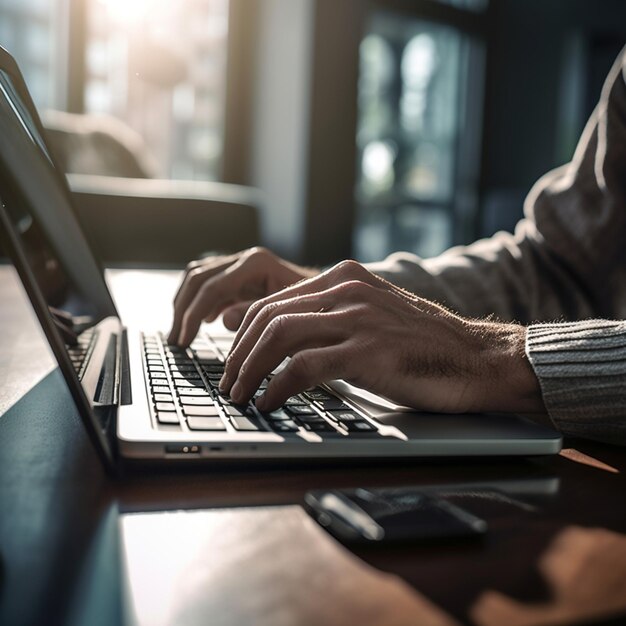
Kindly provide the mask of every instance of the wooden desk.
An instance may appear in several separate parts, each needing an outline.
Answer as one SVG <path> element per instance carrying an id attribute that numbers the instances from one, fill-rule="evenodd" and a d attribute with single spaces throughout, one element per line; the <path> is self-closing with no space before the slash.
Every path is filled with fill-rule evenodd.
<path id="1" fill-rule="evenodd" d="M 531 460 L 451 461 L 375 466 L 336 465 L 264 466 L 134 474 L 116 485 L 105 478 L 11 267 L 0 267 L 0 552 L 0 624 L 112 624 L 122 620 L 118 522 L 121 515 L 127 559 L 135 585 L 145 577 L 155 584 L 152 606 L 163 608 L 175 581 L 166 575 L 169 566 L 185 580 L 180 606 L 159 610 L 159 623 L 190 623 L 275 625 L 326 624 L 523 624 L 568 623 L 626 609 L 626 450 L 579 441 L 566 443 L 569 450 L 557 457 Z M 393 549 L 360 549 L 353 556 L 308 519 L 298 506 L 307 488 L 370 485 L 489 483 L 499 480 L 504 492 L 481 488 L 461 491 L 457 500 L 490 523 L 485 543 Z M 170 273 L 114 272 L 108 275 L 125 321 L 166 327 L 177 276 Z M 164 516 L 146 513 L 180 509 L 198 511 Z M 145 563 L 145 574 L 138 573 L 137 564 Z"/>

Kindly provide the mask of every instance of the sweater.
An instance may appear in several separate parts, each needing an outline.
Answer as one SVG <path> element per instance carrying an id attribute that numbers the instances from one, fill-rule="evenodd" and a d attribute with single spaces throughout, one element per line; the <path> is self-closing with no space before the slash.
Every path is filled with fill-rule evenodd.
<path id="1" fill-rule="evenodd" d="M 626 445 L 626 321 L 626 261 L 626 47 L 609 73 L 598 104 L 584 130 L 571 162 L 543 176 L 532 188 L 524 204 L 524 219 L 519 222 L 513 234 L 502 232 L 468 246 L 455 247 L 437 257 L 425 260 L 408 253 L 397 253 L 368 267 L 371 271 L 416 294 L 438 302 L 466 317 L 495 316 L 504 321 L 516 321 L 527 326 L 526 352 L 539 381 L 544 404 L 556 427 L 565 434 Z"/>

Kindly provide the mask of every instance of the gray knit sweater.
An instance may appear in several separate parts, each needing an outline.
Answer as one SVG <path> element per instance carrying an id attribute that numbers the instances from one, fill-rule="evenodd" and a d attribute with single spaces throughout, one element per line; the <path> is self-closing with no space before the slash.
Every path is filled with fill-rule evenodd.
<path id="1" fill-rule="evenodd" d="M 583 133 L 572 162 L 545 175 L 532 188 L 524 205 L 525 217 L 517 226 L 514 234 L 500 233 L 466 247 L 454 248 L 435 258 L 423 260 L 408 253 L 396 253 L 382 262 L 368 265 L 372 271 L 419 295 L 442 303 L 463 315 L 479 318 L 492 313 L 501 319 L 528 324 L 526 351 L 541 386 L 545 406 L 556 426 L 566 434 L 626 444 L 626 320 L 626 293 L 626 47 L 610 72 L 603 89 L 601 99 Z"/>

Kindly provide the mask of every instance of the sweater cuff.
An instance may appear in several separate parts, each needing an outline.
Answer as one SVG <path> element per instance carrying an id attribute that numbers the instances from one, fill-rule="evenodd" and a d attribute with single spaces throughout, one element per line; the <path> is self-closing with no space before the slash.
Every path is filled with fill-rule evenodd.
<path id="1" fill-rule="evenodd" d="M 626 444 L 626 321 L 586 320 L 569 323 L 534 324 L 528 327 L 526 339 L 526 353 L 539 381 L 545 406 L 556 427 L 565 435 L 594 439 L 611 443 Z"/>

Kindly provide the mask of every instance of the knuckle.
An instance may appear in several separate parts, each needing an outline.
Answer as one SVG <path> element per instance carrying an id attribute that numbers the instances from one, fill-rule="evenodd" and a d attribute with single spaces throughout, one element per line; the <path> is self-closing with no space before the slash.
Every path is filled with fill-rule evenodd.
<path id="1" fill-rule="evenodd" d="M 196 286 L 204 280 L 204 276 L 205 272 L 201 266 L 198 266 L 191 269 L 188 273 L 188 281 L 192 286 Z"/>
<path id="2" fill-rule="evenodd" d="M 270 302 L 260 306 L 257 316 L 259 320 L 263 321 L 268 319 L 272 317 L 278 308 L 278 302 Z"/>
<path id="3" fill-rule="evenodd" d="M 333 268 L 333 271 L 345 280 L 351 278 L 357 278 L 363 275 L 363 273 L 365 270 L 361 264 L 356 261 L 352 260 L 343 260 Z"/>
<path id="4" fill-rule="evenodd" d="M 253 262 L 256 262 L 262 259 L 270 256 L 271 254 L 267 249 L 261 246 L 254 246 L 247 251 L 246 256 L 246 260 Z"/>
<path id="5" fill-rule="evenodd" d="M 343 296 L 352 299 L 363 299 L 364 296 L 368 294 L 371 288 L 365 283 L 359 280 L 354 279 L 345 282 L 338 286 L 338 289 L 342 292 Z"/>
<path id="6" fill-rule="evenodd" d="M 278 339 L 284 334 L 287 321 L 287 317 L 283 315 L 279 315 L 270 321 L 267 327 L 266 331 L 270 339 Z"/>
<path id="7" fill-rule="evenodd" d="M 264 307 L 266 305 L 264 299 L 260 299 L 252 303 L 249 308 L 246 317 L 250 320 L 256 318 Z"/>

